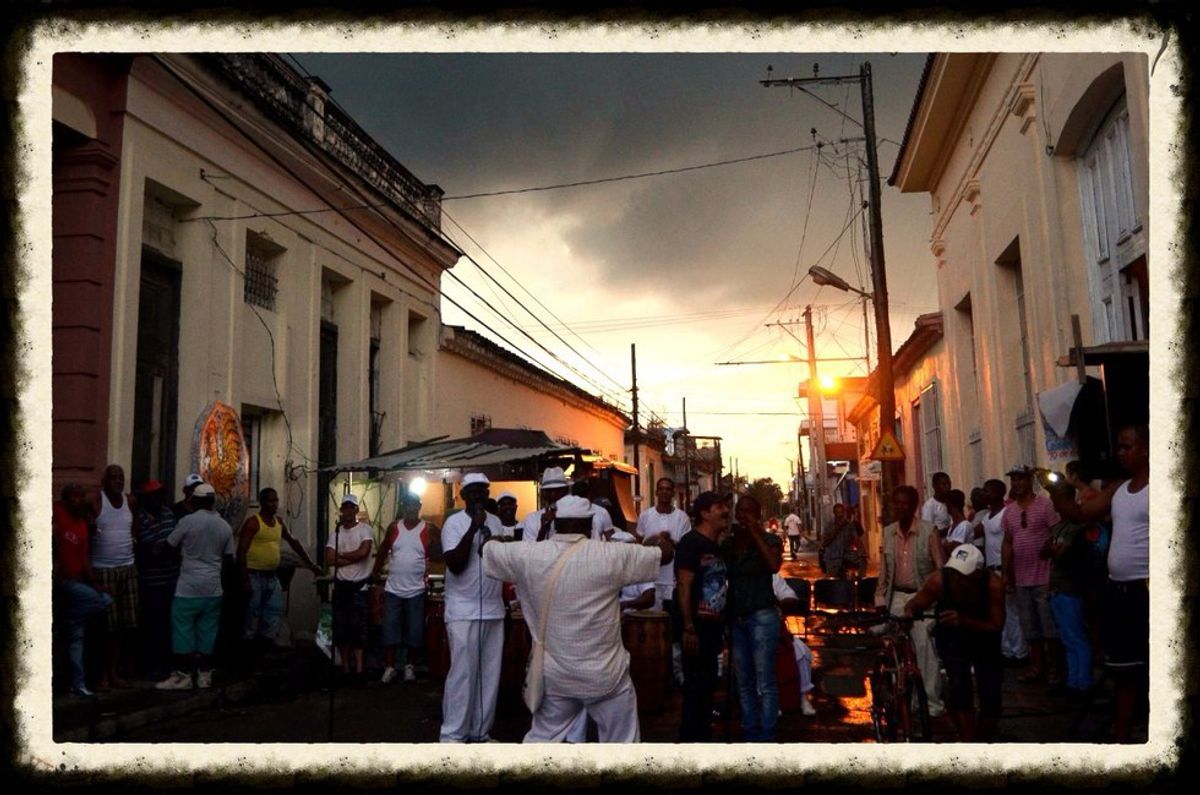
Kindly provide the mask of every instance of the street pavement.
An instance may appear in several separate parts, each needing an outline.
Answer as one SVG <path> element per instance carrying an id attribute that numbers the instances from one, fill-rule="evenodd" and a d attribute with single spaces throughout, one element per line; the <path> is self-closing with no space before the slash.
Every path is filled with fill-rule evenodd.
<path id="1" fill-rule="evenodd" d="M 351 684 L 332 677 L 328 659 L 312 646 L 274 652 L 259 675 L 219 673 L 213 690 L 176 693 L 156 691 L 148 681 L 133 689 L 104 694 L 90 703 L 59 696 L 55 701 L 55 736 L 58 741 L 189 742 L 437 742 L 442 698 L 441 682 L 420 676 L 416 682 L 377 683 L 377 674 L 364 684 Z M 782 714 L 778 729 L 780 742 L 858 743 L 874 741 L 867 676 L 879 640 L 864 633 L 822 633 L 820 616 L 809 619 L 808 641 L 814 653 L 814 717 L 805 717 L 798 712 Z M 1003 709 L 997 742 L 1107 741 L 1112 683 L 1103 679 L 1091 704 L 1068 701 L 1044 685 L 1019 683 L 1016 668 L 1005 668 Z M 502 691 L 492 738 L 501 742 L 520 742 L 530 719 L 519 700 L 519 687 Z M 674 742 L 679 731 L 680 692 L 674 688 L 665 697 L 662 712 L 642 714 L 641 726 L 643 742 Z M 784 563 L 786 577 L 820 578 L 815 556 L 810 552 Z M 716 715 L 713 724 L 715 742 L 739 742 L 738 721 Z M 934 719 L 934 742 L 953 742 L 956 736 L 948 717 Z M 795 617 L 789 619 L 789 626 L 803 635 L 804 623 Z M 718 693 L 718 710 L 724 710 L 725 697 Z"/>

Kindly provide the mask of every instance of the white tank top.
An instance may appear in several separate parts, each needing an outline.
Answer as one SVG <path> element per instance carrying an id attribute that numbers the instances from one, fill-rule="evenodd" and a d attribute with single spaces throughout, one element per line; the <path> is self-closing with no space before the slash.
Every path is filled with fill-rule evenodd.
<path id="1" fill-rule="evenodd" d="M 1126 481 L 1117 489 L 1112 498 L 1111 511 L 1113 527 L 1108 557 L 1109 578 L 1118 582 L 1149 579 L 1149 484 L 1134 494 L 1129 491 L 1130 481 Z"/>
<path id="2" fill-rule="evenodd" d="M 132 514 L 129 507 L 129 495 L 123 495 L 121 508 L 114 508 L 105 494 L 100 492 L 100 513 L 96 520 L 97 531 L 91 545 L 91 562 L 95 568 L 113 568 L 134 564 L 134 548 L 132 534 Z"/>
<path id="3" fill-rule="evenodd" d="M 404 526 L 403 521 L 398 522 L 398 535 L 391 548 L 388 575 L 385 585 L 385 591 L 404 598 L 409 598 L 423 594 L 426 588 L 426 581 L 429 537 L 426 524 L 423 520 L 410 530 Z"/>

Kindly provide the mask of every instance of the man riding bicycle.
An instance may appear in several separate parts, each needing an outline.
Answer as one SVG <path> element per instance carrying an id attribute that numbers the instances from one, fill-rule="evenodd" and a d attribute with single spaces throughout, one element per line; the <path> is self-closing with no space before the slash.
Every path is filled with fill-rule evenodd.
<path id="1" fill-rule="evenodd" d="M 972 544 L 962 544 L 954 548 L 943 568 L 930 574 L 919 591 L 904 607 L 904 615 L 912 617 L 937 604 L 937 624 L 933 635 L 949 680 L 948 707 L 962 742 L 987 742 L 993 738 L 1000 711 L 1002 667 L 1000 640 L 1005 620 L 1005 585 L 1002 576 L 985 568 L 983 553 Z M 978 688 L 980 711 L 976 721 L 972 667 Z"/>

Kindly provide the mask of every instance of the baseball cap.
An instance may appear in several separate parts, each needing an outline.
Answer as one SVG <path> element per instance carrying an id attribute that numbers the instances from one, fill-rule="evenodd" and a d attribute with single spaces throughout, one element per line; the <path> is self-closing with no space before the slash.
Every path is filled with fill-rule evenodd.
<path id="1" fill-rule="evenodd" d="M 347 493 L 342 498 L 339 505 L 351 504 L 356 507 L 360 507 L 360 502 L 358 496 L 353 493 Z"/>
<path id="2" fill-rule="evenodd" d="M 957 546 L 950 553 L 944 568 L 951 569 L 963 575 L 969 575 L 984 568 L 984 555 L 974 544 L 966 543 Z"/>
<path id="3" fill-rule="evenodd" d="M 567 488 L 569 484 L 565 476 L 564 470 L 559 467 L 546 468 L 543 473 L 541 481 L 541 490 L 560 488 Z"/>
<path id="4" fill-rule="evenodd" d="M 507 490 L 500 493 L 497 498 L 497 502 L 502 501 L 506 499 L 510 499 L 515 502 L 519 498 L 512 492 Z"/>
<path id="5" fill-rule="evenodd" d="M 569 495 L 560 499 L 555 503 L 557 519 L 590 518 L 593 513 L 592 505 L 586 498 Z"/>
<path id="6" fill-rule="evenodd" d="M 185 479 L 183 483 L 184 488 L 193 487 L 204 482 L 202 477 L 199 474 L 191 473 Z"/>
<path id="7" fill-rule="evenodd" d="M 196 485 L 193 491 L 193 496 L 202 498 L 205 497 L 215 496 L 215 491 L 211 485 L 205 482 L 201 482 Z"/>
<path id="8" fill-rule="evenodd" d="M 465 489 L 466 488 L 473 485 L 490 485 L 490 481 L 483 473 L 473 472 L 465 475 L 461 482 L 461 488 Z"/>
<path id="9" fill-rule="evenodd" d="M 1020 476 L 1031 476 L 1033 473 L 1033 468 L 1025 464 L 1019 464 L 1012 467 L 1006 472 L 1006 476 L 1010 477 L 1015 475 Z"/>

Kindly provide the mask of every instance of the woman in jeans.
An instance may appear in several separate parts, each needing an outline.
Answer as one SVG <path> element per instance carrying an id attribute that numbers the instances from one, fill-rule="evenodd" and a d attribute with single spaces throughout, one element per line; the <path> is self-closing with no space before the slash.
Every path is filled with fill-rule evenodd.
<path id="1" fill-rule="evenodd" d="M 759 501 L 749 495 L 740 497 L 736 507 L 733 533 L 722 543 L 722 554 L 729 570 L 730 592 L 729 613 L 732 629 L 732 653 L 742 719 L 743 740 L 747 742 L 775 742 L 779 707 L 779 694 L 775 671 L 775 657 L 781 621 L 771 576 L 780 569 L 782 561 L 782 544 L 778 537 L 764 531 Z"/>

